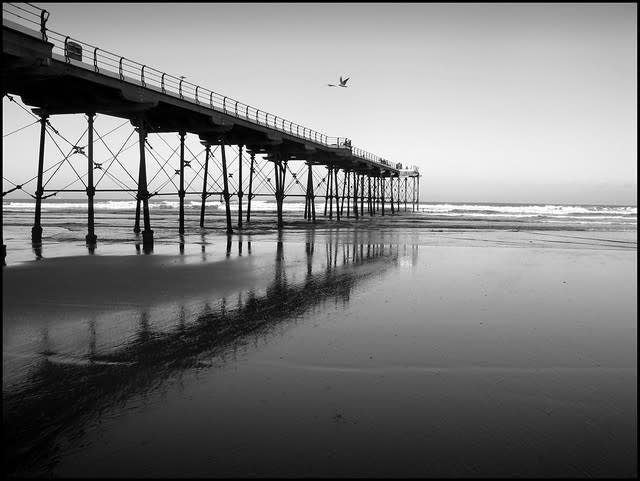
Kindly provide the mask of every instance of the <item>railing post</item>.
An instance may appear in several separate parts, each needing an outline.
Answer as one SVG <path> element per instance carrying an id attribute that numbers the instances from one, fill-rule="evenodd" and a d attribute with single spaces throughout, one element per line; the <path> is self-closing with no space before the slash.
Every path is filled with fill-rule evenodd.
<path id="1" fill-rule="evenodd" d="M 205 161 L 204 174 L 202 194 L 202 199 L 200 217 L 200 227 L 202 228 L 204 227 L 205 207 L 205 203 L 208 196 L 206 191 L 207 187 L 208 170 L 210 154 L 210 143 L 206 141 L 205 148 Z"/>
<path id="2" fill-rule="evenodd" d="M 48 115 L 40 115 L 41 130 L 38 163 L 36 198 L 34 225 L 32 228 L 32 242 L 36 244 L 41 243 L 42 237 L 41 214 L 41 205 L 43 194 L 43 172 L 44 158 L 45 142 L 46 126 Z"/>
<path id="3" fill-rule="evenodd" d="M 93 146 L 93 126 L 95 113 L 91 112 L 87 113 L 88 119 L 88 177 L 86 190 L 88 198 L 88 233 L 85 238 L 87 245 L 94 245 L 97 240 L 97 236 L 95 235 L 94 222 L 94 204 L 95 188 L 93 184 L 93 171 L 94 167 Z"/>

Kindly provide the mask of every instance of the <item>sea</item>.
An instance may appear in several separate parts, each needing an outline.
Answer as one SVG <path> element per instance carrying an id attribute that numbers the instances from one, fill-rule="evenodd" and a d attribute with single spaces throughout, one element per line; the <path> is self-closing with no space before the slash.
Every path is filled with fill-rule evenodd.
<path id="1" fill-rule="evenodd" d="M 637 230 L 637 206 L 626 205 L 489 203 L 463 202 L 423 202 L 414 207 L 409 203 L 394 204 L 394 214 L 409 214 L 417 225 L 431 226 L 439 222 L 445 227 L 453 228 L 463 225 L 467 227 L 512 228 L 558 230 Z M 87 202 L 81 199 L 48 199 L 42 203 L 42 222 L 63 226 L 65 222 L 73 223 L 86 220 Z M 95 222 L 110 227 L 117 227 L 120 223 L 131 219 L 136 207 L 136 200 L 103 199 L 94 201 Z M 36 202 L 31 199 L 3 200 L 3 225 L 31 224 Z M 175 200 L 150 199 L 149 206 L 153 224 L 170 227 L 179 210 L 179 202 Z M 271 218 L 276 211 L 276 201 L 252 199 L 251 215 L 260 220 Z M 303 202 L 287 201 L 283 206 L 285 220 L 297 221 L 302 218 L 305 206 Z M 210 200 L 205 203 L 206 215 L 215 219 L 225 215 L 225 204 L 220 200 Z M 201 200 L 186 200 L 184 205 L 186 220 L 200 219 Z M 342 202 L 342 221 L 355 219 L 352 205 L 348 206 Z M 318 219 L 326 218 L 324 202 L 316 202 L 316 214 Z M 240 207 L 237 202 L 231 201 L 230 208 L 235 223 Z M 392 214 L 390 205 L 386 202 L 385 209 L 386 215 Z M 246 218 L 247 203 L 242 204 L 243 218 Z M 375 215 L 379 217 L 382 213 L 380 205 Z M 350 216 L 345 217 L 348 207 Z M 365 206 L 365 217 L 369 217 Z M 332 216 L 336 217 L 334 206 Z"/>

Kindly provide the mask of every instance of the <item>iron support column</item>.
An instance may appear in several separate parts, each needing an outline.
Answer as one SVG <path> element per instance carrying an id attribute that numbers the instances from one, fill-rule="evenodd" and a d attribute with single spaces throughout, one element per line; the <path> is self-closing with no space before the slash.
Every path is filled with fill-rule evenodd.
<path id="1" fill-rule="evenodd" d="M 96 243 L 97 239 L 94 228 L 94 204 L 95 188 L 93 184 L 93 170 L 94 166 L 93 147 L 93 126 L 95 113 L 87 113 L 88 119 L 88 171 L 87 190 L 86 188 L 88 199 L 88 233 L 85 238 L 87 244 L 92 245 Z"/>
<path id="2" fill-rule="evenodd" d="M 32 243 L 40 243 L 42 239 L 41 214 L 41 205 L 43 194 L 43 177 L 44 155 L 45 144 L 46 124 L 49 115 L 40 115 L 41 130 L 38 163 L 36 199 L 34 225 L 32 228 Z"/>
<path id="3" fill-rule="evenodd" d="M 370 216 L 373 216 L 372 194 L 371 179 L 371 177 L 369 173 L 368 175 L 368 207 Z"/>
<path id="4" fill-rule="evenodd" d="M 338 168 L 334 168 L 334 172 L 335 180 L 334 184 L 335 188 L 336 213 L 336 217 L 339 222 L 340 219 L 339 202 L 339 198 L 338 177 Z"/>
<path id="5" fill-rule="evenodd" d="M 331 166 L 328 166 L 327 169 L 328 174 L 327 175 L 325 198 L 324 216 L 326 217 L 327 213 L 327 203 L 331 200 L 332 191 L 330 196 L 330 187 L 332 183 L 332 170 Z"/>
<path id="6" fill-rule="evenodd" d="M 227 234 L 231 234 L 233 233 L 231 217 L 230 204 L 230 197 L 228 185 L 227 168 L 226 156 L 225 139 L 223 138 L 221 142 L 222 161 L 223 175 L 223 195 L 225 202 L 226 216 Z"/>
<path id="7" fill-rule="evenodd" d="M 413 177 L 413 181 L 412 198 L 412 212 L 415 212 L 415 202 L 416 184 L 416 179 L 417 178 Z"/>
<path id="8" fill-rule="evenodd" d="M 242 229 L 242 200 L 243 196 L 242 185 L 242 156 L 243 146 L 239 144 L 239 171 L 238 176 L 239 174 L 238 195 L 238 228 Z"/>
<path id="9" fill-rule="evenodd" d="M 407 185 L 408 177 L 405 177 L 404 182 L 404 207 L 405 213 L 407 210 Z"/>
<path id="10" fill-rule="evenodd" d="M 200 227 L 202 228 L 204 227 L 205 207 L 205 203 L 208 196 L 206 191 L 207 187 L 208 169 L 210 154 L 210 144 L 207 142 L 205 145 L 205 159 L 204 174 L 202 194 L 201 198 L 202 198 L 201 206 L 200 219 Z"/>
<path id="11" fill-rule="evenodd" d="M 142 231 L 143 239 L 143 246 L 149 246 L 153 244 L 153 231 L 150 227 L 150 222 L 149 207 L 148 203 L 149 195 L 147 183 L 145 152 L 145 145 L 147 134 L 142 120 L 138 128 L 139 138 L 139 145 L 140 159 L 139 170 L 138 193 L 138 200 L 142 201 L 143 216 L 144 222 L 144 230 Z M 139 221 L 137 218 L 137 224 Z"/>
<path id="12" fill-rule="evenodd" d="M 249 189 L 248 197 L 247 214 L 247 223 L 250 222 L 251 208 L 251 201 L 253 197 L 252 187 L 254 168 L 255 153 L 251 152 L 250 156 L 251 160 L 250 170 Z"/>
<path id="13" fill-rule="evenodd" d="M 393 215 L 395 212 L 394 204 L 393 189 L 393 175 L 390 173 L 389 181 L 390 185 L 390 200 L 391 214 Z"/>
<path id="14" fill-rule="evenodd" d="M 382 174 L 379 181 L 380 182 L 381 202 L 381 215 L 384 216 L 385 214 L 385 197 L 386 183 L 385 178 Z"/>
<path id="15" fill-rule="evenodd" d="M 360 213 L 361 217 L 364 217 L 364 206 L 365 200 L 364 202 L 365 196 L 365 175 L 364 172 L 361 176 L 361 198 Z"/>
<path id="16" fill-rule="evenodd" d="M 417 180 L 417 186 L 416 205 L 416 211 L 419 211 L 420 197 L 420 183 L 419 178 L 420 180 L 420 176 L 418 173 Z"/>
<path id="17" fill-rule="evenodd" d="M 354 171 L 354 191 L 353 195 L 354 199 L 354 204 L 353 209 L 356 219 L 358 219 L 358 186 L 357 187 L 358 180 L 358 176 L 356 171 Z"/>
<path id="18" fill-rule="evenodd" d="M 184 145 L 186 133 L 184 132 L 179 132 L 180 140 L 180 180 L 178 196 L 179 196 L 179 234 L 184 234 L 184 199 L 185 195 L 184 184 Z"/>

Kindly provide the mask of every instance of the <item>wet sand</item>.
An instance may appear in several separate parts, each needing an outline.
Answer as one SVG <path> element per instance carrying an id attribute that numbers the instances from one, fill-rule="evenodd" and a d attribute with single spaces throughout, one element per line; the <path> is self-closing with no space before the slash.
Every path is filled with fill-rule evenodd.
<path id="1" fill-rule="evenodd" d="M 637 238 L 635 232 L 433 231 L 395 229 L 371 231 L 343 228 L 249 236 L 234 237 L 230 247 L 221 236 L 204 244 L 189 236 L 181 246 L 168 241 L 158 243 L 152 255 L 136 254 L 131 245 L 104 244 L 91 256 L 80 243 L 44 246 L 44 258 L 7 265 L 3 271 L 3 408 L 5 474 L 72 477 L 363 476 L 470 477 L 637 477 Z"/>

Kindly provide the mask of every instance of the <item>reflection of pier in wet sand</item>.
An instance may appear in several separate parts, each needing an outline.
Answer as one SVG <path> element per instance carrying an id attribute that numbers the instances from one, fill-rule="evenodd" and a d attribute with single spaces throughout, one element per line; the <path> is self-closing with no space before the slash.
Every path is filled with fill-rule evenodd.
<path id="1" fill-rule="evenodd" d="M 174 375 L 186 370 L 212 367 L 225 364 L 229 356 L 235 357 L 238 349 L 246 349 L 251 343 L 256 346 L 284 323 L 296 322 L 304 313 L 329 301 L 348 303 L 351 292 L 358 282 L 396 265 L 400 253 L 397 245 L 372 244 L 358 238 L 362 233 L 353 233 L 353 242 L 337 242 L 328 235 L 323 255 L 318 255 L 314 232 L 309 231 L 304 244 L 304 262 L 286 263 L 284 244 L 280 235 L 277 242 L 272 282 L 260 290 L 252 289 L 219 299 L 215 307 L 206 301 L 190 315 L 190 309 L 180 304 L 177 319 L 164 329 L 154 329 L 153 314 L 147 309 L 140 309 L 135 335 L 130 332 L 123 334 L 113 348 L 96 349 L 101 345 L 97 328 L 100 322 L 97 314 L 89 314 L 87 344 L 83 354 L 75 356 L 60 353 L 47 328 L 42 329 L 41 348 L 26 379 L 20 381 L 4 398 L 4 431 L 6 472 L 16 474 L 33 474 L 34 466 L 44 466 L 52 460 L 64 438 L 78 436 L 87 424 L 100 418 L 105 410 L 134 396 L 155 390 Z M 238 244 L 238 255 L 242 256 L 243 249 L 241 240 Z M 247 242 L 245 253 L 251 255 L 251 243 Z M 227 246 L 227 257 L 232 252 L 230 242 Z"/>

